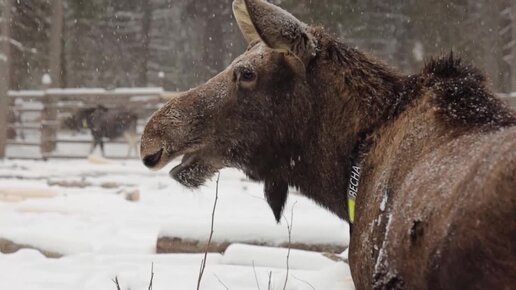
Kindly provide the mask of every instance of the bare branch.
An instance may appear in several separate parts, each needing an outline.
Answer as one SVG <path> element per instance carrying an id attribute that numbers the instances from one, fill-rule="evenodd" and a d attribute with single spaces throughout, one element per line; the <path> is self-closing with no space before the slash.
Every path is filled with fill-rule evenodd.
<path id="1" fill-rule="evenodd" d="M 219 172 L 217 177 L 216 184 L 216 190 L 214 203 L 212 212 L 211 221 L 211 229 L 208 241 L 204 255 L 204 257 L 201 262 L 201 264 L 197 285 L 197 290 L 201 289 L 200 288 L 200 285 L 202 278 L 205 269 L 208 251 L 210 246 L 214 231 L 214 221 L 216 208 L 218 197 L 219 182 L 220 176 L 220 172 Z"/>
<path id="2" fill-rule="evenodd" d="M 268 290 L 271 290 L 271 285 L 272 271 L 269 272 L 268 285 Z"/>
<path id="3" fill-rule="evenodd" d="M 313 285 L 306 281 L 299 278 L 292 274 L 291 275 L 292 277 L 297 280 L 304 283 L 310 287 L 314 290 L 315 290 L 315 287 Z"/>
<path id="4" fill-rule="evenodd" d="M 118 278 L 116 275 L 115 278 L 112 280 L 115 284 L 117 288 L 117 290 L 121 290 L 121 289 Z"/>
<path id="5" fill-rule="evenodd" d="M 213 274 L 215 277 L 219 282 L 225 289 L 229 290 L 229 289 L 218 276 L 214 273 Z"/>
<path id="6" fill-rule="evenodd" d="M 289 260 L 291 249 L 291 241 L 293 221 L 294 208 L 297 202 L 295 202 L 292 206 L 291 211 L 291 215 L 290 224 L 289 222 L 285 216 L 284 215 L 284 219 L 287 225 L 288 235 L 288 248 L 286 260 L 286 275 L 283 290 L 285 290 L 287 285 L 289 274 Z"/>
<path id="7" fill-rule="evenodd" d="M 29 48 L 25 47 L 22 43 L 12 38 L 7 39 L 6 37 L 0 36 L 0 41 L 6 41 L 6 40 L 15 48 L 22 52 L 27 52 L 35 54 L 37 54 L 37 50 L 34 48 Z"/>
<path id="8" fill-rule="evenodd" d="M 255 278 L 255 279 L 257 286 L 258 290 L 261 290 L 260 287 L 256 271 L 254 260 L 252 262 L 253 270 Z"/>
<path id="9" fill-rule="evenodd" d="M 151 265 L 151 275 L 149 284 L 148 289 L 148 290 L 152 290 L 153 282 L 154 273 L 153 270 L 153 262 Z"/>

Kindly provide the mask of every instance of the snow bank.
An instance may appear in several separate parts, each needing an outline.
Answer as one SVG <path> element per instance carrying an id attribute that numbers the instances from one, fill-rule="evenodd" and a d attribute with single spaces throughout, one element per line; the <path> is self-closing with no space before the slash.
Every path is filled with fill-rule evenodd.
<path id="1" fill-rule="evenodd" d="M 103 255 L 83 254 L 70 256 L 57 259 L 47 259 L 38 252 L 33 250 L 21 250 L 14 254 L 5 255 L 0 253 L 0 268 L 2 275 L 0 282 L 0 289 L 21 290 L 29 289 L 48 290 L 59 290 L 80 289 L 111 290 L 116 288 L 111 279 L 117 277 L 122 289 L 144 290 L 148 289 L 152 266 L 154 271 L 153 289 L 163 289 L 186 290 L 196 289 L 199 268 L 203 255 L 195 254 L 183 255 L 179 254 L 169 255 Z M 201 286 L 202 290 L 216 290 L 225 289 L 223 284 L 230 289 L 247 290 L 256 290 L 260 284 L 260 289 L 266 289 L 271 276 L 271 290 L 278 290 L 283 289 L 286 273 L 285 269 L 280 270 L 266 266 L 258 266 L 254 267 L 230 265 L 221 263 L 224 257 L 217 254 L 209 254 Z M 334 263 L 327 267 L 315 270 L 304 270 L 290 269 L 286 290 L 311 290 L 315 289 L 334 290 L 354 290 L 347 265 L 343 263 Z"/>
<path id="2" fill-rule="evenodd" d="M 33 250 L 21 250 L 14 254 L 6 255 L 0 254 L 0 289 L 20 290 L 29 289 L 47 290 L 76 289 L 115 289 L 111 280 L 117 275 L 124 289 L 147 289 L 151 263 L 154 262 L 154 289 L 195 289 L 199 267 L 203 255 L 154 255 L 157 238 L 164 234 L 207 241 L 216 183 L 211 181 L 196 191 L 185 189 L 169 177 L 166 171 L 150 172 L 138 161 L 114 161 L 100 166 L 84 160 L 52 160 L 48 162 L 12 160 L 0 161 L 0 188 L 12 188 L 46 190 L 55 193 L 53 198 L 28 198 L 16 203 L 0 202 L 0 237 L 19 244 L 66 255 L 59 259 L 47 259 Z M 263 196 L 263 185 L 251 182 L 237 170 L 222 170 L 219 188 L 219 200 L 215 218 L 215 238 L 219 240 L 240 241 L 251 240 L 277 244 L 288 240 L 288 231 L 285 223 L 277 225 L 269 207 Z M 250 289 L 256 290 L 255 271 L 262 289 L 266 289 L 270 272 L 273 289 L 282 289 L 286 272 L 285 266 L 285 249 L 255 248 L 239 245 L 227 250 L 226 256 L 209 255 L 207 271 L 201 289 L 224 289 L 219 279 L 231 289 L 245 290 Z M 290 194 L 285 210 L 285 216 L 294 215 L 292 241 L 318 244 L 339 243 L 345 246 L 349 240 L 347 224 L 309 200 L 296 194 Z M 292 267 L 287 289 L 311 289 L 307 283 L 319 289 L 352 289 L 347 265 L 331 261 L 316 253 L 292 250 L 291 263 Z M 125 200 L 124 192 L 133 191 L 139 191 L 140 197 L 136 202 Z M 67 181 L 80 182 L 84 187 L 66 187 Z M 107 183 L 118 185 L 111 187 L 103 187 Z M 255 269 L 248 263 L 255 260 Z"/>
<path id="3" fill-rule="evenodd" d="M 262 221 L 256 219 L 242 220 L 233 219 L 228 221 L 221 218 L 215 221 L 213 240 L 220 243 L 229 241 L 258 243 L 267 242 L 272 245 L 279 245 L 288 242 L 288 232 L 284 224 L 279 224 L 274 223 L 269 213 L 265 212 Z M 321 226 L 316 223 L 304 222 L 301 226 L 292 228 L 292 243 L 347 245 L 348 239 L 347 229 L 344 225 L 332 224 Z M 171 224 L 164 226 L 160 232 L 160 237 L 183 237 L 196 240 L 205 240 L 209 233 L 210 225 L 210 221 L 204 220 L 191 223 L 184 222 Z M 310 227 L 310 231 L 305 230 Z"/>
<path id="4" fill-rule="evenodd" d="M 254 264 L 256 266 L 264 266 L 276 268 L 286 268 L 286 260 L 288 249 L 282 248 L 276 248 L 255 246 L 242 244 L 232 244 L 227 249 L 221 261 L 224 264 L 251 266 Z M 290 249 L 289 268 L 301 270 L 318 270 L 327 267 L 331 267 L 334 263 L 334 262 L 320 254 L 321 253 Z"/>

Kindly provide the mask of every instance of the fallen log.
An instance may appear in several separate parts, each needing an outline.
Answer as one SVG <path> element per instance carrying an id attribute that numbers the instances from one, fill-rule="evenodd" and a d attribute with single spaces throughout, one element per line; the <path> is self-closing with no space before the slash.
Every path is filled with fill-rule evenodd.
<path id="1" fill-rule="evenodd" d="M 6 254 L 11 254 L 16 252 L 21 249 L 31 249 L 39 251 L 40 253 L 49 258 L 59 258 L 63 256 L 64 255 L 56 252 L 44 250 L 33 246 L 23 244 L 19 244 L 7 239 L 0 238 L 0 252 Z"/>
<path id="2" fill-rule="evenodd" d="M 156 246 L 156 253 L 203 253 L 206 251 L 207 241 L 202 241 L 189 239 L 185 239 L 177 237 L 159 237 Z M 208 252 L 213 252 L 224 253 L 230 244 L 236 243 L 260 246 L 275 247 L 288 248 L 289 244 L 285 242 L 277 244 L 262 242 L 244 241 L 246 242 L 236 241 L 226 241 L 222 242 L 218 241 L 212 241 L 208 250 Z M 290 248 L 295 249 L 319 252 L 336 253 L 341 253 L 348 247 L 343 245 L 323 244 L 290 243 Z"/>

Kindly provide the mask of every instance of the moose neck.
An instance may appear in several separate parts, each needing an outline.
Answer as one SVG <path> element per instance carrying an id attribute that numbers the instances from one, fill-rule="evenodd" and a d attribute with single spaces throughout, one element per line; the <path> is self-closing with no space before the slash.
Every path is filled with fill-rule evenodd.
<path id="1" fill-rule="evenodd" d="M 313 135 L 317 137 L 305 153 L 306 163 L 311 165 L 305 167 L 310 173 L 295 176 L 303 176 L 305 180 L 296 180 L 295 184 L 299 186 L 302 192 L 343 219 L 348 219 L 347 196 L 348 183 L 352 168 L 360 157 L 356 154 L 357 148 L 361 148 L 362 153 L 367 154 L 367 143 L 372 139 L 379 127 L 391 123 L 410 101 L 410 95 L 404 93 L 406 84 L 411 79 L 399 75 L 382 64 L 368 57 L 360 52 L 335 41 L 323 41 L 321 53 L 310 67 L 309 75 L 316 76 L 309 81 L 314 93 L 315 115 Z M 312 176 L 307 180 L 306 176 Z"/>

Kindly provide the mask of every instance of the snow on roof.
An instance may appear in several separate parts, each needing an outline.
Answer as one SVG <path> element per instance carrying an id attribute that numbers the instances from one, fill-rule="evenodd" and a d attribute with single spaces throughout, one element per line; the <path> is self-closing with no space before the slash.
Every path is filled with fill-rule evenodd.
<path id="1" fill-rule="evenodd" d="M 165 91 L 160 87 L 143 87 L 141 88 L 116 88 L 116 89 L 112 91 L 118 93 L 131 94 L 160 94 Z"/>
<path id="2" fill-rule="evenodd" d="M 8 95 L 14 97 L 40 97 L 44 96 L 44 91 L 42 90 L 19 90 L 15 91 L 8 91 Z"/>
<path id="3" fill-rule="evenodd" d="M 54 95 L 67 95 L 74 94 L 91 95 L 103 94 L 107 91 L 105 89 L 97 88 L 63 88 L 65 89 L 59 88 L 52 88 L 47 90 L 48 93 Z"/>

